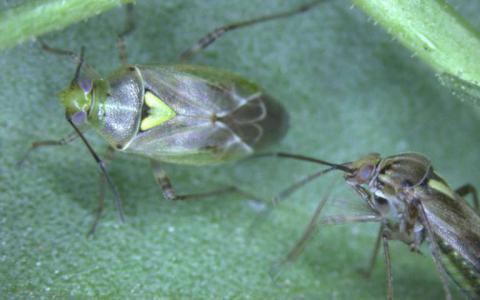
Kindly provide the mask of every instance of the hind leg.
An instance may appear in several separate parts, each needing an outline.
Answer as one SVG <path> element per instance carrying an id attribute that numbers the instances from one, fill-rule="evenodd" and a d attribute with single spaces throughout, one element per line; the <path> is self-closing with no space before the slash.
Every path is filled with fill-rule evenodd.
<path id="1" fill-rule="evenodd" d="M 306 4 L 302 5 L 296 8 L 286 11 L 274 14 L 261 16 L 247 20 L 236 22 L 219 27 L 208 33 L 197 41 L 194 45 L 185 51 L 180 55 L 180 60 L 183 62 L 190 60 L 194 56 L 200 51 L 204 49 L 213 43 L 219 38 L 228 32 L 238 29 L 270 21 L 272 20 L 284 18 L 303 13 L 313 8 L 318 4 L 319 4 L 325 0 L 316 0 Z"/>
<path id="2" fill-rule="evenodd" d="M 172 185 L 170 180 L 166 172 L 161 166 L 159 162 L 151 160 L 154 175 L 157 182 L 162 189 L 165 198 L 169 200 L 180 201 L 187 201 L 196 200 L 229 194 L 235 194 L 251 199 L 261 202 L 264 202 L 253 195 L 238 188 L 234 186 L 228 186 L 221 188 L 205 192 L 189 194 L 178 194 Z"/>
<path id="3" fill-rule="evenodd" d="M 469 184 L 466 184 L 456 189 L 455 192 L 463 198 L 468 195 L 471 194 L 473 199 L 473 205 L 476 211 L 478 212 L 479 210 L 479 203 L 477 191 L 475 187 L 473 185 Z"/>

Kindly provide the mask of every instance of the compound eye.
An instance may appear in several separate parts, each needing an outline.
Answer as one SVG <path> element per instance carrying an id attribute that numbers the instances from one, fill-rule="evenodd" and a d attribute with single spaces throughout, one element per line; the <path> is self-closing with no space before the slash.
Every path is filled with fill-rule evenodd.
<path id="1" fill-rule="evenodd" d="M 79 78 L 78 80 L 78 84 L 80 88 L 84 91 L 85 94 L 89 94 L 92 91 L 93 87 L 93 82 L 91 79 L 85 78 Z"/>
<path id="2" fill-rule="evenodd" d="M 356 179 L 361 183 L 364 183 L 369 181 L 373 174 L 375 168 L 373 165 L 369 164 L 362 166 L 357 172 L 355 175 Z"/>
<path id="3" fill-rule="evenodd" d="M 79 111 L 72 115 L 71 119 L 73 123 L 77 126 L 78 126 L 86 122 L 86 118 L 87 118 L 86 112 L 82 111 Z"/>

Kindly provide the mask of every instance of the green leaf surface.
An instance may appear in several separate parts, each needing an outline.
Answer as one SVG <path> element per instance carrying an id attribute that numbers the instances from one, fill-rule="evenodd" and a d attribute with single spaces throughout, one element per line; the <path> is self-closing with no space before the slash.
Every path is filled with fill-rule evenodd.
<path id="1" fill-rule="evenodd" d="M 23 3 L 11 8 L 0 10 L 0 50 L 11 47 L 28 39 L 32 39 L 48 32 L 62 29 L 73 23 L 81 21 L 128 2 L 132 2 L 134 0 L 71 0 L 67 1 L 61 0 L 38 0 Z M 6 3 L 7 7 L 11 6 Z"/>
<path id="2" fill-rule="evenodd" d="M 120 224 L 112 202 L 111 194 L 107 194 L 105 214 L 94 237 L 85 236 L 94 217 L 98 194 L 98 167 L 79 140 L 66 147 L 46 148 L 32 154 L 22 168 L 15 166 L 32 141 L 59 138 L 71 132 L 56 94 L 69 84 L 76 67 L 67 60 L 41 51 L 38 44 L 26 43 L 0 54 L 0 85 L 1 89 L 0 132 L 0 296 L 11 299 L 128 299 L 385 299 L 385 268 L 379 256 L 373 276 L 367 280 L 357 271 L 367 265 L 377 233 L 376 225 L 351 225 L 322 227 L 296 262 L 282 268 L 275 282 L 269 275 L 272 266 L 285 256 L 300 236 L 319 200 L 333 187 L 332 201 L 328 213 L 351 213 L 348 203 L 361 203 L 334 175 L 317 181 L 277 207 L 269 218 L 251 228 L 259 210 L 240 197 L 221 197 L 185 203 L 165 201 L 153 178 L 149 163 L 140 157 L 117 153 L 109 169 L 123 199 L 127 222 Z M 291 118 L 290 130 L 285 140 L 273 149 L 306 154 L 338 162 L 354 160 L 364 153 L 377 152 L 387 155 L 408 151 L 416 151 L 426 154 L 440 173 L 455 187 L 467 182 L 480 187 L 479 150 L 480 115 L 471 105 L 451 100 L 452 94 L 438 82 L 433 71 L 407 51 L 347 1 L 331 1 L 306 14 L 230 33 L 194 59 L 194 63 L 230 70 L 249 78 L 263 87 L 289 110 Z M 293 7 L 303 1 L 144 1 L 136 3 L 137 29 L 126 40 L 130 63 L 175 63 L 178 55 L 209 30 L 226 23 Z M 170 165 L 166 168 L 177 190 L 185 192 L 203 191 L 227 184 L 234 184 L 268 199 L 297 179 L 316 170 L 317 166 L 275 159 L 258 159 L 231 165 L 199 168 Z M 105 76 L 120 66 L 114 37 L 124 26 L 124 10 L 117 9 L 44 38 L 50 45 L 79 51 L 82 45 L 86 47 L 86 60 Z M 438 299 L 443 297 L 442 287 L 427 247 L 423 249 L 424 256 L 413 254 L 400 242 L 391 242 L 395 295 L 397 299 Z M 479 2 L 458 0 L 450 2 L 476 27 L 480 27 Z M 87 136 L 99 153 L 105 153 L 106 143 L 91 131 Z"/>

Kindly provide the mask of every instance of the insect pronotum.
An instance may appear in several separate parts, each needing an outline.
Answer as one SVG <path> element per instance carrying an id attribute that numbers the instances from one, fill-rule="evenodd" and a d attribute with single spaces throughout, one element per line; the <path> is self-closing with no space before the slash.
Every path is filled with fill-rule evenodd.
<path id="1" fill-rule="evenodd" d="M 383 244 L 384 256 L 387 272 L 387 299 L 393 299 L 393 288 L 389 247 L 389 240 L 399 240 L 407 244 L 412 251 L 417 252 L 424 241 L 428 242 L 432 256 L 441 279 L 446 299 L 452 299 L 447 280 L 453 281 L 469 298 L 476 299 L 480 297 L 480 217 L 478 213 L 479 205 L 477 193 L 473 185 L 467 184 L 455 190 L 451 189 L 447 182 L 434 170 L 430 161 L 423 155 L 416 153 L 404 153 L 383 158 L 378 154 L 370 154 L 352 162 L 337 164 L 305 156 L 285 153 L 276 153 L 275 156 L 308 161 L 328 166 L 328 168 L 315 173 L 294 184 L 280 193 L 277 200 L 281 200 L 312 180 L 334 170 L 343 171 L 345 181 L 360 197 L 368 207 L 371 213 L 359 216 L 331 216 L 320 219 L 320 214 L 327 200 L 325 197 L 319 204 L 310 224 L 302 237 L 288 255 L 285 261 L 292 260 L 298 256 L 313 232 L 318 223 L 333 224 L 356 222 L 380 222 L 380 228 L 367 276 L 372 270 L 380 245 Z M 468 194 L 472 195 L 473 207 L 463 199 Z"/>
<path id="2" fill-rule="evenodd" d="M 43 49 L 54 54 L 70 56 L 78 63 L 75 75 L 69 87 L 59 94 L 60 101 L 65 108 L 66 118 L 75 131 L 63 139 L 33 142 L 28 152 L 41 146 L 64 145 L 80 136 L 102 170 L 100 197 L 97 215 L 90 232 L 94 231 L 103 210 L 103 200 L 105 179 L 112 190 L 120 218 L 124 218 L 118 193 L 106 170 L 106 162 L 110 160 L 115 150 L 136 154 L 150 159 L 155 177 L 162 189 L 165 198 L 172 200 L 189 200 L 233 192 L 249 197 L 254 197 L 232 186 L 199 194 L 177 194 L 160 163 L 169 163 L 201 166 L 235 161 L 244 158 L 277 142 L 285 135 L 288 125 L 288 115 L 281 105 L 269 96 L 259 87 L 247 79 L 223 70 L 191 65 L 146 65 L 128 64 L 123 38 L 134 29 L 133 9 L 129 4 L 125 30 L 119 35 L 117 44 L 123 66 L 108 77 L 102 77 L 83 61 L 83 50 L 80 56 L 71 51 L 53 48 L 41 41 Z M 304 12 L 322 2 L 318 0 L 288 11 L 222 26 L 209 33 L 181 55 L 182 60 L 189 58 L 227 32 L 240 28 Z M 110 146 L 104 160 L 100 159 L 82 134 L 92 127 Z"/>

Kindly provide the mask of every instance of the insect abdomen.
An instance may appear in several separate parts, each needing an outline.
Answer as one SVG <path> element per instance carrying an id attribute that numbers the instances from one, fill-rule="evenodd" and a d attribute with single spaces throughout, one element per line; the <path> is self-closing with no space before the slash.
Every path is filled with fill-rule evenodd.
<path id="1" fill-rule="evenodd" d="M 441 251 L 443 255 L 442 257 L 442 261 L 445 267 L 451 278 L 460 288 L 464 292 L 472 298 L 476 299 L 480 297 L 480 272 L 468 261 L 462 257 L 463 256 L 445 241 L 439 241 L 438 243 Z"/>

